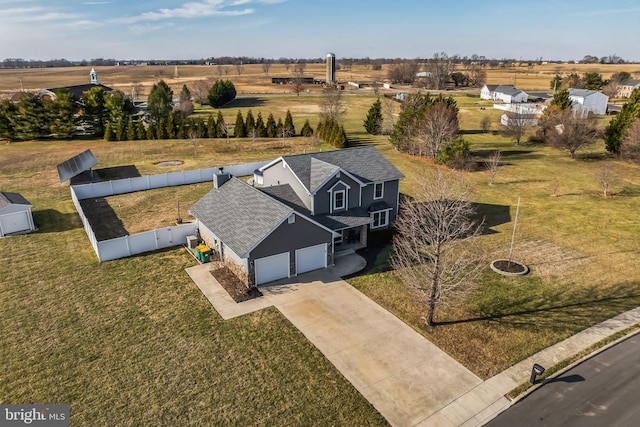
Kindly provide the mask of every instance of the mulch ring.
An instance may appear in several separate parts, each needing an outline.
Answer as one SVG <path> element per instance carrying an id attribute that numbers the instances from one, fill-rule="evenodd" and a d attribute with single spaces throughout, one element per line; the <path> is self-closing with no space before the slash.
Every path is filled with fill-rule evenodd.
<path id="1" fill-rule="evenodd" d="M 209 272 L 213 275 L 213 276 L 233 299 L 237 303 L 250 300 L 264 295 L 255 287 L 248 288 L 228 267 L 221 267 Z"/>

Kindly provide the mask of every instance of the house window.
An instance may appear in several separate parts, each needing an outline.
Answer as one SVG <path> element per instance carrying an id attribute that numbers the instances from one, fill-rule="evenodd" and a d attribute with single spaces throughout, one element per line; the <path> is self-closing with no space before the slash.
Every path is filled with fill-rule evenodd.
<path id="1" fill-rule="evenodd" d="M 346 201 L 345 192 L 344 190 L 340 190 L 333 193 L 333 210 L 337 210 L 344 209 L 346 206 Z"/>
<path id="2" fill-rule="evenodd" d="M 383 191 L 384 187 L 383 183 L 375 183 L 374 186 L 374 200 L 377 199 L 381 199 L 383 196 Z"/>
<path id="3" fill-rule="evenodd" d="M 371 229 L 386 227 L 388 224 L 389 212 L 390 211 L 386 210 L 384 211 L 380 211 L 372 213 Z"/>

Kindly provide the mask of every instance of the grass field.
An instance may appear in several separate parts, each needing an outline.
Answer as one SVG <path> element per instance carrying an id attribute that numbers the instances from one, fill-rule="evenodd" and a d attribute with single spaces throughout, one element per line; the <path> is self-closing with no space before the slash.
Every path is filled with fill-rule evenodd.
<path id="1" fill-rule="evenodd" d="M 283 141 L 200 140 L 197 154 L 189 141 L 106 142 L 102 141 L 30 142 L 0 145 L 0 190 L 20 192 L 34 204 L 34 217 L 39 233 L 0 240 L 0 305 L 3 311 L 0 326 L 0 402 L 71 403 L 73 425 L 156 425 L 385 425 L 385 421 L 300 333 L 273 308 L 223 322 L 183 271 L 194 261 L 180 248 L 99 264 L 71 202 L 68 187 L 59 185 L 54 165 L 90 147 L 100 162 L 98 168 L 134 165 L 142 175 L 268 159 L 313 148 L 307 139 L 294 138 Z M 474 198 L 491 229 L 478 240 L 488 259 L 507 255 L 517 197 L 522 197 L 515 258 L 531 265 L 531 274 L 521 278 L 507 278 L 485 271 L 472 298 L 435 313 L 441 325 L 431 331 L 422 326 L 423 308 L 414 303 L 392 273 L 375 273 L 351 279 L 351 283 L 419 331 L 479 375 L 486 378 L 537 351 L 595 323 L 640 304 L 639 223 L 636 213 L 640 208 L 640 168 L 607 157 L 601 142 L 571 160 L 567 153 L 541 146 L 517 145 L 499 135 L 480 133 L 480 119 L 489 114 L 496 121 L 500 114 L 474 96 L 458 96 L 462 129 L 480 163 L 493 150 L 503 150 L 503 161 L 494 186 L 489 186 L 486 171 L 465 173 L 475 186 Z M 383 136 L 368 136 L 361 125 L 373 96 L 344 96 L 349 108 L 345 123 L 348 135 L 360 144 L 373 144 L 406 175 L 400 190 L 409 195 L 431 163 L 395 151 Z M 313 119 L 319 98 L 252 96 L 251 105 L 237 104 L 224 113 L 233 118 L 239 108 L 283 113 L 290 108 L 297 126 L 305 117 Z M 603 198 L 593 175 L 605 162 L 613 165 L 617 175 L 611 197 Z M 183 159 L 183 166 L 158 167 L 155 162 Z M 554 180 L 560 183 L 557 197 L 550 196 Z M 166 208 L 173 217 L 174 200 Z"/>

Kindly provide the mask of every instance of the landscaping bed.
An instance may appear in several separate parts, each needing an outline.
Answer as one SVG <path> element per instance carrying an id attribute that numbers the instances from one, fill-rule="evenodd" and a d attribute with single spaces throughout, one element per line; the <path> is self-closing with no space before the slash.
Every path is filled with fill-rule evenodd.
<path id="1" fill-rule="evenodd" d="M 211 271 L 211 273 L 214 277 L 233 299 L 237 303 L 246 301 L 263 296 L 263 294 L 255 287 L 248 288 L 228 267 L 224 266 Z"/>

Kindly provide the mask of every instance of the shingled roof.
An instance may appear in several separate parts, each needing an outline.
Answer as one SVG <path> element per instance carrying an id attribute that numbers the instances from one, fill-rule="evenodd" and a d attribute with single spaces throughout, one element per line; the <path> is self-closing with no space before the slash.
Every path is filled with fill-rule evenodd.
<path id="1" fill-rule="evenodd" d="M 232 178 L 218 188 L 211 191 L 191 207 L 190 212 L 196 218 L 239 256 L 243 257 L 258 244 L 271 232 L 295 211 L 291 208 L 236 178 Z"/>
<path id="2" fill-rule="evenodd" d="M 12 192 L 0 192 L 0 209 L 13 204 L 31 206 L 31 203 L 25 198 L 21 194 Z"/>
<path id="3" fill-rule="evenodd" d="M 404 175 L 373 146 L 362 146 L 353 148 L 331 151 L 285 156 L 281 157 L 296 175 L 308 191 L 312 193 L 340 168 L 364 183 L 389 181 L 404 178 Z"/>

